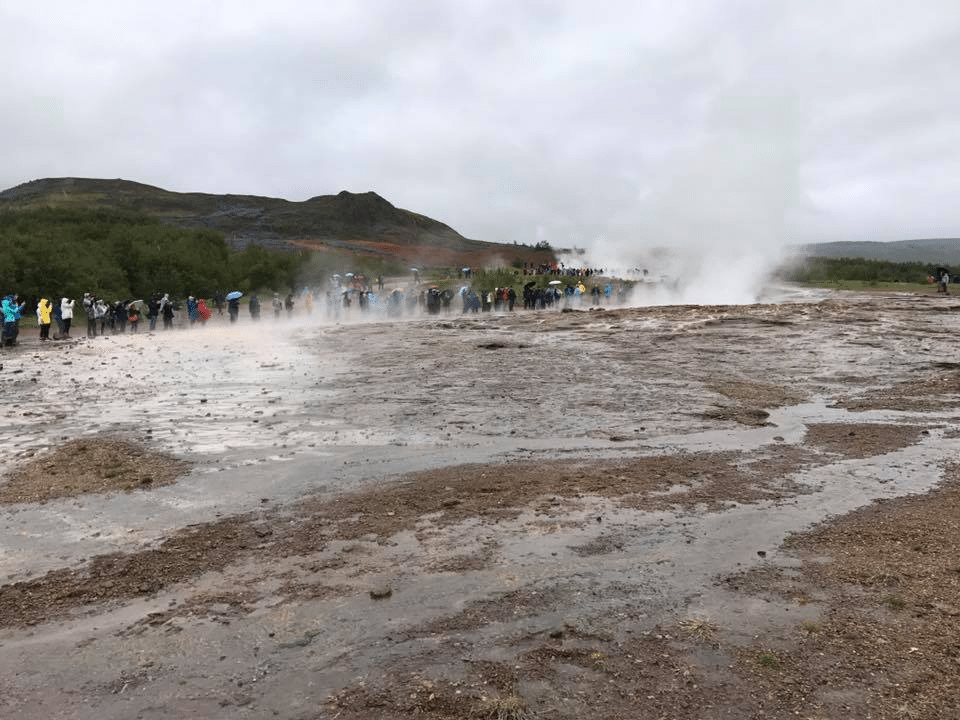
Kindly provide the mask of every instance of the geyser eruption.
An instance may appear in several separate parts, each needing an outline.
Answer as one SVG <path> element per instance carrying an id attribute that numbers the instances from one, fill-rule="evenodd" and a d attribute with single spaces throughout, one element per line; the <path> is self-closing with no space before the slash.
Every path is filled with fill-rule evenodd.
<path id="1" fill-rule="evenodd" d="M 697 142 L 662 153 L 638 181 L 635 205 L 620 212 L 605 230 L 587 244 L 587 250 L 574 262 L 591 267 L 604 267 L 639 281 L 631 304 L 737 304 L 758 302 L 774 268 L 781 262 L 794 232 L 790 229 L 800 211 L 808 206 L 800 181 L 800 158 L 797 123 L 789 102 L 776 102 L 755 93 L 744 96 L 728 93 L 714 100 L 706 115 L 708 120 Z"/>

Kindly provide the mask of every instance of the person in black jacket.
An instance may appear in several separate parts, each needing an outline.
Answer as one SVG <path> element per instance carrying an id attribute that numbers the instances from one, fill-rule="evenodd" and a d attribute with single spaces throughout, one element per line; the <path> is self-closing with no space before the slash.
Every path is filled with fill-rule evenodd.
<path id="1" fill-rule="evenodd" d="M 147 313 L 147 317 L 149 321 L 149 330 L 151 331 L 155 330 L 156 324 L 160 311 L 160 302 L 155 294 L 148 299 L 147 304 L 148 309 Z"/>
<path id="2" fill-rule="evenodd" d="M 175 315 L 174 303 L 165 296 L 166 302 L 162 303 L 161 313 L 163 318 L 164 329 L 173 329 L 173 322 Z"/>

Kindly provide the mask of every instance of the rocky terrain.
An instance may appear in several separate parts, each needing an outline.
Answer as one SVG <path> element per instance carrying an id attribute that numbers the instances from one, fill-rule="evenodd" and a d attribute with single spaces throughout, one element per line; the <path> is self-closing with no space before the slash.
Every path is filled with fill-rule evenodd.
<path id="1" fill-rule="evenodd" d="M 2 356 L 0 523 L 0 716 L 7 718 L 552 718 L 960 718 L 960 529 L 958 313 L 951 297 L 915 294 L 844 294 L 782 289 L 778 302 L 746 306 L 684 306 L 412 317 L 389 323 L 299 315 L 288 321 L 228 324 L 216 316 L 203 328 L 49 343 L 24 342 Z"/>

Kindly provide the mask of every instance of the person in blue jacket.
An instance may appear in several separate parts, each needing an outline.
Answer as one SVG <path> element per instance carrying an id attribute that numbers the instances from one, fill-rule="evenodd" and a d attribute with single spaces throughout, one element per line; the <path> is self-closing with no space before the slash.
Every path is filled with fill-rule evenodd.
<path id="1" fill-rule="evenodd" d="M 25 303 L 18 303 L 18 297 L 14 294 L 10 293 L 3 298 L 2 303 L 3 324 L 2 339 L 3 346 L 12 346 L 16 344 L 19 329 L 18 325 Z"/>

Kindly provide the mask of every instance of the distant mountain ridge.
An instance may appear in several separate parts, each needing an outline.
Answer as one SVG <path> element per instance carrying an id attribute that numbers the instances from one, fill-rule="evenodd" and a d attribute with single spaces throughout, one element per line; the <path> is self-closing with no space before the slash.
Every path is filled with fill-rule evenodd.
<path id="1" fill-rule="evenodd" d="M 179 227 L 212 229 L 222 232 L 231 246 L 239 250 L 251 243 L 272 249 L 334 249 L 392 257 L 405 262 L 446 266 L 482 266 L 492 258 L 509 256 L 533 262 L 545 261 L 550 253 L 524 245 L 507 245 L 465 238 L 446 224 L 423 215 L 396 207 L 375 192 L 355 193 L 343 191 L 335 195 L 320 195 L 301 202 L 251 195 L 180 193 L 124 179 L 50 178 L 31 181 L 0 192 L 0 211 L 48 207 L 105 208 L 140 212 Z"/>
<path id="2" fill-rule="evenodd" d="M 846 258 L 860 258 L 870 260 L 885 260 L 895 262 L 918 262 L 951 266 L 960 264 L 960 238 L 931 238 L 884 242 L 859 241 L 822 243 L 802 245 L 796 248 L 798 254 L 810 257 Z"/>

